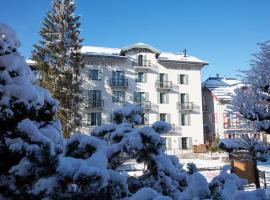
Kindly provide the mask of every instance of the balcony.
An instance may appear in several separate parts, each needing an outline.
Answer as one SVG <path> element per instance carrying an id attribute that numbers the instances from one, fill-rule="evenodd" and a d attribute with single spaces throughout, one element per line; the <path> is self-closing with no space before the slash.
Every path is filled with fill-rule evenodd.
<path id="1" fill-rule="evenodd" d="M 147 111 L 151 110 L 151 101 L 144 101 L 137 103 L 141 106 Z"/>
<path id="2" fill-rule="evenodd" d="M 89 100 L 88 103 L 87 107 L 96 108 L 103 108 L 104 106 L 104 100 Z"/>
<path id="3" fill-rule="evenodd" d="M 181 130 L 181 128 L 180 127 L 175 125 L 176 124 L 169 124 L 171 125 L 171 129 L 170 133 L 175 133 L 180 134 Z"/>
<path id="4" fill-rule="evenodd" d="M 144 108 L 145 112 L 149 112 L 158 113 L 159 111 L 159 106 L 155 104 L 150 101 L 140 101 L 142 102 L 135 101 L 136 103 Z"/>
<path id="5" fill-rule="evenodd" d="M 172 82 L 170 81 L 165 81 L 159 82 L 161 81 L 156 81 L 156 85 L 155 83 L 156 89 L 159 89 L 168 90 L 172 89 Z"/>
<path id="6" fill-rule="evenodd" d="M 190 111 L 194 110 L 194 103 L 192 102 L 179 102 L 178 101 L 177 106 L 178 111 Z"/>
<path id="7" fill-rule="evenodd" d="M 231 122 L 225 123 L 223 125 L 224 129 L 240 130 L 251 130 L 252 128 L 252 127 L 251 123 L 247 122 L 237 122 L 233 121 L 235 122 Z"/>
<path id="8" fill-rule="evenodd" d="M 127 88 L 128 86 L 128 79 L 119 79 L 111 78 L 110 81 L 110 86 L 112 87 L 116 87 Z"/>
<path id="9" fill-rule="evenodd" d="M 139 60 L 135 60 L 134 59 L 133 64 L 135 71 L 143 71 L 141 72 L 150 71 L 157 71 L 157 68 L 153 65 L 152 65 L 150 60 L 144 60 L 141 62 L 137 61 Z"/>

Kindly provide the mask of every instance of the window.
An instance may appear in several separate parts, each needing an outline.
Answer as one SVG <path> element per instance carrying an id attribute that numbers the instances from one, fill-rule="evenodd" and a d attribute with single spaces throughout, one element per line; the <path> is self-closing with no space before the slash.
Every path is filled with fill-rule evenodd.
<path id="1" fill-rule="evenodd" d="M 160 94 L 160 99 L 159 103 L 161 104 L 165 104 L 166 102 L 166 93 L 160 93 L 159 96 Z"/>
<path id="2" fill-rule="evenodd" d="M 179 77 L 179 84 L 186 85 L 188 85 L 188 75 L 186 74 L 180 74 Z"/>
<path id="3" fill-rule="evenodd" d="M 160 121 L 166 121 L 166 113 L 160 113 Z"/>
<path id="4" fill-rule="evenodd" d="M 190 115 L 185 113 L 182 113 L 180 116 L 181 120 L 180 118 L 180 122 L 181 126 L 189 126 L 190 124 Z"/>
<path id="5" fill-rule="evenodd" d="M 185 93 L 181 93 L 180 96 L 180 102 L 183 103 L 190 101 L 189 100 L 189 95 Z"/>
<path id="6" fill-rule="evenodd" d="M 144 92 L 135 92 L 134 95 L 134 101 L 137 102 L 144 102 L 146 99 L 146 93 Z"/>
<path id="7" fill-rule="evenodd" d="M 112 102 L 124 102 L 125 100 L 125 92 L 123 91 L 113 91 Z"/>
<path id="8" fill-rule="evenodd" d="M 187 143 L 187 137 L 182 137 L 182 149 L 187 149 L 188 148 Z"/>
<path id="9" fill-rule="evenodd" d="M 142 124 L 144 125 L 148 125 L 149 123 L 149 114 L 145 113 L 143 113 L 142 116 Z"/>
<path id="10" fill-rule="evenodd" d="M 139 55 L 138 58 L 138 66 L 143 66 L 143 55 Z"/>
<path id="11" fill-rule="evenodd" d="M 87 118 L 87 125 L 94 126 L 100 126 L 101 124 L 101 113 L 88 113 Z"/>
<path id="12" fill-rule="evenodd" d="M 88 93 L 89 104 L 92 106 L 95 106 L 100 107 L 102 103 L 101 98 L 101 91 L 99 90 L 89 90 Z"/>
<path id="13" fill-rule="evenodd" d="M 160 73 L 159 76 L 159 82 L 164 82 L 166 78 L 165 79 L 165 74 L 164 73 Z"/>
<path id="14" fill-rule="evenodd" d="M 89 73 L 89 79 L 92 80 L 101 80 L 101 70 L 93 69 L 91 69 Z"/>
<path id="15" fill-rule="evenodd" d="M 146 73 L 143 72 L 139 72 L 137 73 L 137 77 L 136 81 L 138 82 L 142 82 L 142 83 L 146 82 Z"/>
<path id="16" fill-rule="evenodd" d="M 113 71 L 113 79 L 118 79 L 116 80 L 123 79 L 125 78 L 125 71 Z"/>

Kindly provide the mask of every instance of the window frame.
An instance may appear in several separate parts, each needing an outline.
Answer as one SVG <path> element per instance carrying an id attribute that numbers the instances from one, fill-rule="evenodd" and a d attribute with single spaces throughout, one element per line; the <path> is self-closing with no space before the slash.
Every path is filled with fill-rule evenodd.
<path id="1" fill-rule="evenodd" d="M 124 103 L 125 101 L 125 91 L 113 91 L 112 98 L 112 102 L 115 103 Z M 122 96 L 123 100 L 121 100 L 121 96 Z M 123 95 L 120 95 L 121 94 Z"/>

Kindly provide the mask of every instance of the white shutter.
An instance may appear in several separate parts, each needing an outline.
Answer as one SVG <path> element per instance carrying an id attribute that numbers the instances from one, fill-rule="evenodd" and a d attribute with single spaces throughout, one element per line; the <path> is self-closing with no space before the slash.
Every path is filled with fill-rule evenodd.
<path id="1" fill-rule="evenodd" d="M 168 141 L 167 145 L 167 149 L 170 150 L 172 149 L 172 143 L 171 138 L 168 137 L 167 140 Z"/>
<path id="2" fill-rule="evenodd" d="M 187 125 L 190 126 L 191 125 L 191 121 L 190 114 L 187 114 Z"/>
<path id="3" fill-rule="evenodd" d="M 103 74 L 101 69 L 98 69 L 98 80 L 101 80 L 102 78 L 102 74 Z"/>
<path id="4" fill-rule="evenodd" d="M 160 74 L 158 72 L 157 76 L 157 80 L 159 83 L 160 79 Z"/>
<path id="5" fill-rule="evenodd" d="M 179 85 L 180 83 L 180 74 L 177 74 L 177 81 Z"/>
<path id="6" fill-rule="evenodd" d="M 149 124 L 149 113 L 145 113 L 144 116 L 144 121 L 146 125 Z"/>
<path id="7" fill-rule="evenodd" d="M 189 137 L 188 140 L 188 145 L 187 143 L 188 148 L 190 148 L 191 150 L 192 146 L 192 137 Z"/>
<path id="8" fill-rule="evenodd" d="M 169 93 L 166 93 L 166 104 L 169 104 Z"/>
<path id="9" fill-rule="evenodd" d="M 165 76 L 165 81 L 168 81 L 168 74 L 163 75 Z"/>
<path id="10" fill-rule="evenodd" d="M 166 119 L 169 124 L 171 123 L 171 114 L 169 113 L 166 114 L 167 119 Z"/>
<path id="11" fill-rule="evenodd" d="M 148 82 L 147 81 L 147 73 L 144 73 L 144 83 Z"/>
<path id="12" fill-rule="evenodd" d="M 149 92 L 145 92 L 145 101 L 149 101 Z"/>
<path id="13" fill-rule="evenodd" d="M 189 78 L 187 73 L 185 76 L 185 84 L 188 85 L 189 83 Z"/>
<path id="14" fill-rule="evenodd" d="M 157 121 L 160 121 L 160 114 L 158 112 L 157 117 Z"/>
<path id="15" fill-rule="evenodd" d="M 185 102 L 190 102 L 189 95 L 187 92 L 186 94 L 185 98 L 186 96 Z"/>
<path id="16" fill-rule="evenodd" d="M 178 137 L 178 147 L 181 151 L 182 147 L 182 138 L 180 137 Z"/>
<path id="17" fill-rule="evenodd" d="M 157 96 L 157 102 L 160 103 L 160 93 L 158 91 Z"/>

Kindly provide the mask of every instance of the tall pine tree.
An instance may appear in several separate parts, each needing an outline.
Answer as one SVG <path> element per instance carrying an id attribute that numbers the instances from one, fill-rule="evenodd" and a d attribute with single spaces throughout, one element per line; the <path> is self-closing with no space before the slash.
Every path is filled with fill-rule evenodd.
<path id="1" fill-rule="evenodd" d="M 60 107 L 57 116 L 62 121 L 64 136 L 69 137 L 70 133 L 80 126 L 80 118 L 79 105 L 82 98 L 80 88 L 81 80 L 80 75 L 80 71 L 83 66 L 82 60 L 82 56 L 80 52 L 82 39 L 80 37 L 80 27 L 79 16 L 75 16 L 75 5 L 74 0 L 52 0 L 52 10 L 48 12 L 43 22 L 40 34 L 42 38 L 38 45 L 34 45 L 34 49 L 32 57 L 37 63 L 37 68 L 40 72 L 41 76 L 40 85 L 48 89 L 52 93 L 53 97 L 60 101 Z"/>

